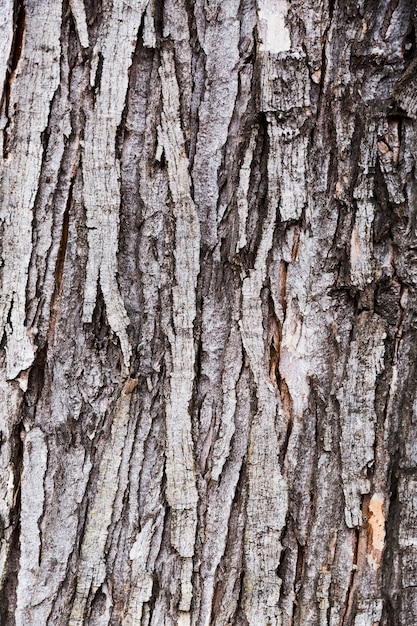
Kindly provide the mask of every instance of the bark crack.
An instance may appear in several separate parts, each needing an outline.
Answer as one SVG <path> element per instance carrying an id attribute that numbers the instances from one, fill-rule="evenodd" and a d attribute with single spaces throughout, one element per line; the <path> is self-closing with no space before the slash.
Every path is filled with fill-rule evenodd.
<path id="1" fill-rule="evenodd" d="M 73 199 L 73 179 L 70 185 L 66 206 L 64 211 L 62 223 L 61 238 L 55 265 L 55 287 L 51 299 L 50 308 L 51 312 L 47 337 L 48 344 L 52 347 L 54 343 L 55 332 L 55 328 L 58 315 L 60 309 L 63 286 L 64 269 L 69 235 L 69 223 L 70 211 Z"/>
<path id="2" fill-rule="evenodd" d="M 15 73 L 22 53 L 23 41 L 25 33 L 26 19 L 26 12 L 23 0 L 14 0 L 13 15 L 13 38 L 6 75 L 2 98 L 0 102 L 0 107 L 4 104 L 7 122 L 3 129 L 4 140 L 3 143 L 3 158 L 7 160 L 9 149 L 9 128 L 11 121 L 11 117 L 9 114 L 9 109 L 11 93 Z"/>
<path id="3" fill-rule="evenodd" d="M 0 537 L 3 539 L 6 529 L 11 528 L 8 549 L 6 559 L 6 563 L 3 569 L 3 575 L 0 581 L 0 622 L 3 624 L 14 624 L 17 599 L 17 586 L 20 561 L 21 505 L 21 480 L 23 468 L 23 442 L 25 434 L 25 428 L 22 420 L 15 427 L 13 431 L 13 442 L 12 455 L 14 460 L 13 467 L 14 494 L 8 520 L 0 519 Z"/>

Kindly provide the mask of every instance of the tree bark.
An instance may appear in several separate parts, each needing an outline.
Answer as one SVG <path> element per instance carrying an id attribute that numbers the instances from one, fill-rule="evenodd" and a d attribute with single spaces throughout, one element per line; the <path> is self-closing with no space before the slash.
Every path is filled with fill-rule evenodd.
<path id="1" fill-rule="evenodd" d="M 0 429 L 0 622 L 6 626 L 52 625 L 87 626 L 411 626 L 417 614 L 417 240 L 415 3 L 408 0 L 194 0 L 2 0 L 0 7 L 1 162 Z"/>

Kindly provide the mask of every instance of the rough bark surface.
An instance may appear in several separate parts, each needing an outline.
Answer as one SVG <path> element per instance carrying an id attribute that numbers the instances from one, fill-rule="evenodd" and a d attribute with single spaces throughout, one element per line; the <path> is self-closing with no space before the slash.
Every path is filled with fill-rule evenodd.
<path id="1" fill-rule="evenodd" d="M 417 82 L 413 1 L 397 0 L 2 0 L 0 4 L 0 282 L 0 623 L 5 626 L 412 626 L 417 620 Z"/>

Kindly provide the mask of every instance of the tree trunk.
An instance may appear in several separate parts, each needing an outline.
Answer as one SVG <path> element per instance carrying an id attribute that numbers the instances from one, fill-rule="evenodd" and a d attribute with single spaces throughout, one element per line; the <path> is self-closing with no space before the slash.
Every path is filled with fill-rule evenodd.
<path id="1" fill-rule="evenodd" d="M 417 165 L 417 94 L 413 3 L 409 0 L 63 0 L 2 0 L 0 7 L 1 163 L 0 448 L 0 622 L 5 626 L 378 626 L 409 626 L 417 622 Z"/>

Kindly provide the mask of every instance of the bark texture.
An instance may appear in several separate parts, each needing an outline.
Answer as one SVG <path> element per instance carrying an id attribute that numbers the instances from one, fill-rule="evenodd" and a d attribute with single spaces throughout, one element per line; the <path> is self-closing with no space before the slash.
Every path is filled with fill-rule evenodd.
<path id="1" fill-rule="evenodd" d="M 409 626 L 417 621 L 417 83 L 413 1 L 400 0 L 1 0 L 0 7 L 0 253 L 0 586 L 0 622 L 5 626 Z"/>

